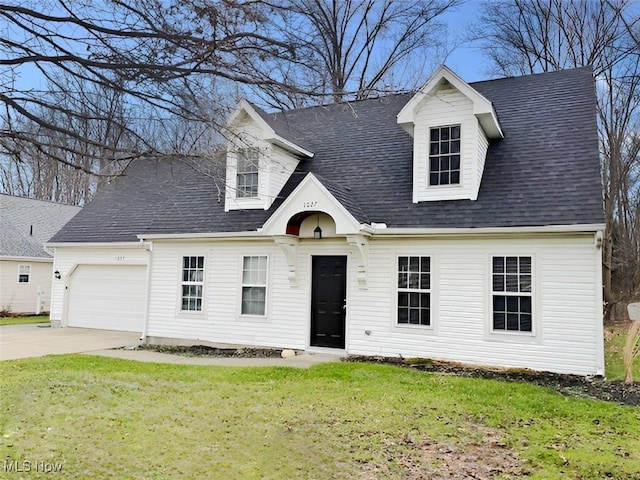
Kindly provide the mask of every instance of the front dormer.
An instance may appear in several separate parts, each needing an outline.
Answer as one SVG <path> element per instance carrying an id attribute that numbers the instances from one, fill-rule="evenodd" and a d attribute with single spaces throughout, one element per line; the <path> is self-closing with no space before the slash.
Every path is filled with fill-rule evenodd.
<path id="1" fill-rule="evenodd" d="M 489 140 L 504 137 L 491 103 L 444 65 L 435 73 L 398 114 L 397 121 L 413 138 L 413 202 L 466 199 L 476 201 L 481 181 Z"/>
<path id="2" fill-rule="evenodd" d="M 267 114 L 261 112 L 245 100 L 241 100 L 238 106 L 226 123 L 227 141 L 226 181 L 225 186 L 225 211 L 269 208 L 297 166 L 299 161 L 304 158 L 311 158 L 314 154 L 278 134 L 269 123 Z"/>

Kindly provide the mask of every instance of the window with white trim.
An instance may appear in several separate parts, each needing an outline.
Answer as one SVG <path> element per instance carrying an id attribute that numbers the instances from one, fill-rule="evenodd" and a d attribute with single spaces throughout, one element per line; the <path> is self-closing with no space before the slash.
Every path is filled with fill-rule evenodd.
<path id="1" fill-rule="evenodd" d="M 30 265 L 19 265 L 19 268 L 18 283 L 29 283 L 30 279 Z"/>
<path id="2" fill-rule="evenodd" d="M 204 256 L 183 256 L 181 287 L 181 310 L 197 312 L 202 311 L 203 288 L 204 276 Z"/>
<path id="3" fill-rule="evenodd" d="M 460 173 L 461 129 L 461 125 L 446 126 L 430 128 L 429 157 L 429 186 L 460 184 Z"/>
<path id="4" fill-rule="evenodd" d="M 532 256 L 494 256 L 492 260 L 492 327 L 495 331 L 532 332 Z"/>
<path id="5" fill-rule="evenodd" d="M 431 321 L 430 315 L 431 311 L 431 280 L 430 275 L 431 264 L 430 257 L 426 256 L 398 256 L 398 263 L 397 288 L 397 323 L 400 325 L 416 325 L 431 326 Z"/>
<path id="6" fill-rule="evenodd" d="M 258 171 L 259 161 L 259 150 L 255 148 L 240 149 L 237 154 L 236 195 L 237 198 L 254 198 L 258 197 L 258 185 L 259 175 Z"/>
<path id="7" fill-rule="evenodd" d="M 267 262 L 267 256 L 243 256 L 242 282 L 241 309 L 241 315 L 265 315 L 266 307 Z"/>

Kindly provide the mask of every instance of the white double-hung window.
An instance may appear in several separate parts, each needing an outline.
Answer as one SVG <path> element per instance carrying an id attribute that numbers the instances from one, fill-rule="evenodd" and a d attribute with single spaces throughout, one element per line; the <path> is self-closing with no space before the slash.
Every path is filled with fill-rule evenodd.
<path id="1" fill-rule="evenodd" d="M 267 256 L 243 256 L 242 279 L 241 308 L 241 315 L 253 315 L 264 316 L 266 311 L 267 279 Z"/>
<path id="2" fill-rule="evenodd" d="M 181 289 L 181 310 L 187 312 L 198 312 L 202 311 L 204 272 L 204 256 L 184 256 L 182 264 Z"/>

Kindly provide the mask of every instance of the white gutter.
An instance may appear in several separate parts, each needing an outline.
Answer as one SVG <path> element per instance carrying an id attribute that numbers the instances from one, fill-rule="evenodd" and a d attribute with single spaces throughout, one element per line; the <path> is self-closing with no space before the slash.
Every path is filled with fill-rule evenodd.
<path id="1" fill-rule="evenodd" d="M 53 262 L 53 258 L 47 257 L 36 257 L 14 256 L 0 256 L 0 260 L 17 261 L 35 263 L 41 262 L 42 263 L 49 263 Z"/>
<path id="2" fill-rule="evenodd" d="M 264 239 L 266 236 L 257 231 L 246 231 L 244 232 L 220 232 L 198 233 L 166 234 L 141 234 L 136 236 L 141 240 L 170 239 L 227 239 L 232 238 L 255 239 Z"/>
<path id="3" fill-rule="evenodd" d="M 44 243 L 45 250 L 46 248 L 69 247 L 90 247 L 113 248 L 121 248 L 125 247 L 130 248 L 132 247 L 141 248 L 145 247 L 140 242 L 134 241 L 129 242 L 70 242 Z"/>
<path id="4" fill-rule="evenodd" d="M 400 227 L 382 228 L 376 228 L 374 232 L 374 236 L 381 235 L 409 236 L 414 235 L 445 235 L 468 234 L 515 234 L 538 233 L 591 233 L 605 230 L 605 224 L 584 224 L 582 225 L 560 225 L 505 227 L 458 228 L 404 228 Z"/>

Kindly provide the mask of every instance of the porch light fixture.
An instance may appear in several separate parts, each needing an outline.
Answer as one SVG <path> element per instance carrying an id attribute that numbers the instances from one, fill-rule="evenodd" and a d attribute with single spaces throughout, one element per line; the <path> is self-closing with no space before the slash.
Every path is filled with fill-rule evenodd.
<path id="1" fill-rule="evenodd" d="M 319 213 L 317 216 L 317 226 L 314 230 L 313 232 L 314 234 L 314 239 L 321 239 L 322 237 L 322 231 L 319 225 Z"/>
<path id="2" fill-rule="evenodd" d="M 61 280 L 61 275 L 59 271 L 57 269 L 54 273 L 55 278 L 59 280 L 60 278 Z"/>

